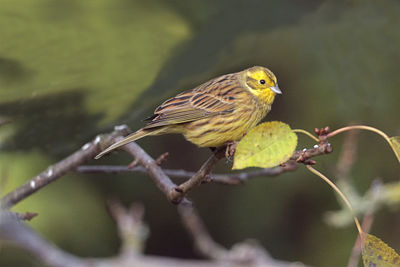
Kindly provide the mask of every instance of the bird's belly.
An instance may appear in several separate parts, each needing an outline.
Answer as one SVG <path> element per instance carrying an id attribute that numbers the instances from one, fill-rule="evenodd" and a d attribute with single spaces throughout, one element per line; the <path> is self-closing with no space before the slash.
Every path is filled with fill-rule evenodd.
<path id="1" fill-rule="evenodd" d="M 262 119 L 264 114 L 257 112 L 251 111 L 239 114 L 242 114 L 239 116 L 233 116 L 230 114 L 223 116 L 208 118 L 192 122 L 187 124 L 183 133 L 183 134 L 187 140 L 201 147 L 218 147 L 223 145 L 228 142 L 240 140 L 247 131 L 252 128 Z"/>

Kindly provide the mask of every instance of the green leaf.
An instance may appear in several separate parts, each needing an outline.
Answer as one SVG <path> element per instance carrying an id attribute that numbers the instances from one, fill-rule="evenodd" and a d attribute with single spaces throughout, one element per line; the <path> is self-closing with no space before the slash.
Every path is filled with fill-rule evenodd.
<path id="1" fill-rule="evenodd" d="M 390 140 L 389 138 L 393 151 L 394 149 L 394 152 L 399 162 L 400 162 L 400 136 L 393 136 L 395 137 L 390 137 Z"/>
<path id="2" fill-rule="evenodd" d="M 398 253 L 384 242 L 380 239 L 373 235 L 368 234 L 366 238 L 365 244 L 362 251 L 362 256 L 365 267 L 375 266 L 376 267 L 396 267 L 400 266 L 400 257 Z"/>
<path id="3" fill-rule="evenodd" d="M 263 123 L 252 129 L 247 133 L 237 146 L 234 159 L 233 169 L 242 169 L 248 167 L 258 167 L 267 168 L 276 166 L 287 161 L 292 156 L 297 144 L 297 136 L 288 125 L 282 122 L 275 121 Z"/>

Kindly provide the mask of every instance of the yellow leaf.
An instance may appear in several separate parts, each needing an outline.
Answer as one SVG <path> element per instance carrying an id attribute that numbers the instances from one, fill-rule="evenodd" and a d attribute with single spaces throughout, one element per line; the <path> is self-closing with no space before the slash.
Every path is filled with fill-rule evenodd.
<path id="1" fill-rule="evenodd" d="M 370 266 L 379 267 L 400 267 L 400 256 L 396 252 L 396 251 L 389 246 L 380 239 L 373 235 L 368 234 L 366 238 L 365 244 L 362 253 L 363 262 L 365 267 L 372 267 Z"/>
<path id="2" fill-rule="evenodd" d="M 393 149 L 396 156 L 399 162 L 400 162 L 400 136 L 393 136 L 395 137 L 390 137 L 390 141 L 392 148 Z"/>
<path id="3" fill-rule="evenodd" d="M 252 129 L 247 133 L 237 146 L 234 159 L 233 169 L 242 169 L 248 167 L 258 167 L 267 168 L 276 166 L 287 161 L 292 156 L 297 144 L 297 136 L 288 125 L 282 122 L 275 121 L 263 123 Z"/>

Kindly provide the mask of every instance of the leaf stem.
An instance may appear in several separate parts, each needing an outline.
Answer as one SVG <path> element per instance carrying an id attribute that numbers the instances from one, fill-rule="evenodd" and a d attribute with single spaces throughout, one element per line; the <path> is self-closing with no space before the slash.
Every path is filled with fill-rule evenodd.
<path id="1" fill-rule="evenodd" d="M 310 137 L 311 138 L 315 141 L 319 143 L 320 141 L 319 139 L 310 133 L 305 130 L 301 129 L 293 129 L 293 132 L 302 133 Z"/>
<path id="2" fill-rule="evenodd" d="M 394 145 L 389 136 L 382 131 L 376 128 L 370 126 L 362 125 L 351 125 L 353 126 L 348 126 L 340 128 L 332 132 L 327 135 L 327 138 L 329 138 L 338 134 L 346 131 L 358 129 L 365 130 L 369 131 L 374 132 L 382 136 L 389 144 L 399 161 L 400 163 L 400 158 L 396 149 Z"/>
<path id="3" fill-rule="evenodd" d="M 327 137 L 329 138 L 343 132 L 356 129 L 366 130 L 374 132 L 382 136 L 386 140 L 390 143 L 390 140 L 388 136 L 383 132 L 373 127 L 364 125 L 350 125 L 352 126 L 348 126 L 340 128 L 328 134 Z"/>
<path id="4" fill-rule="evenodd" d="M 331 186 L 339 195 L 343 200 L 351 212 L 352 212 L 355 223 L 360 236 L 363 236 L 363 231 L 361 227 L 360 223 L 356 216 L 354 215 L 354 211 L 350 203 L 346 197 L 341 191 L 331 180 L 315 169 L 309 165 L 306 165 L 307 169 L 313 173 L 318 176 Z"/>

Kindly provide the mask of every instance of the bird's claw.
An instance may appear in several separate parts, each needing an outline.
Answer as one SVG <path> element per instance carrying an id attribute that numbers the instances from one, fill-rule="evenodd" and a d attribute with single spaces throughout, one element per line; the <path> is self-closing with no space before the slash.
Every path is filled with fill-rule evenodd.
<path id="1" fill-rule="evenodd" d="M 237 141 L 234 141 L 226 143 L 226 147 L 225 156 L 227 159 L 231 159 L 234 155 L 236 148 L 238 144 L 238 142 Z"/>

